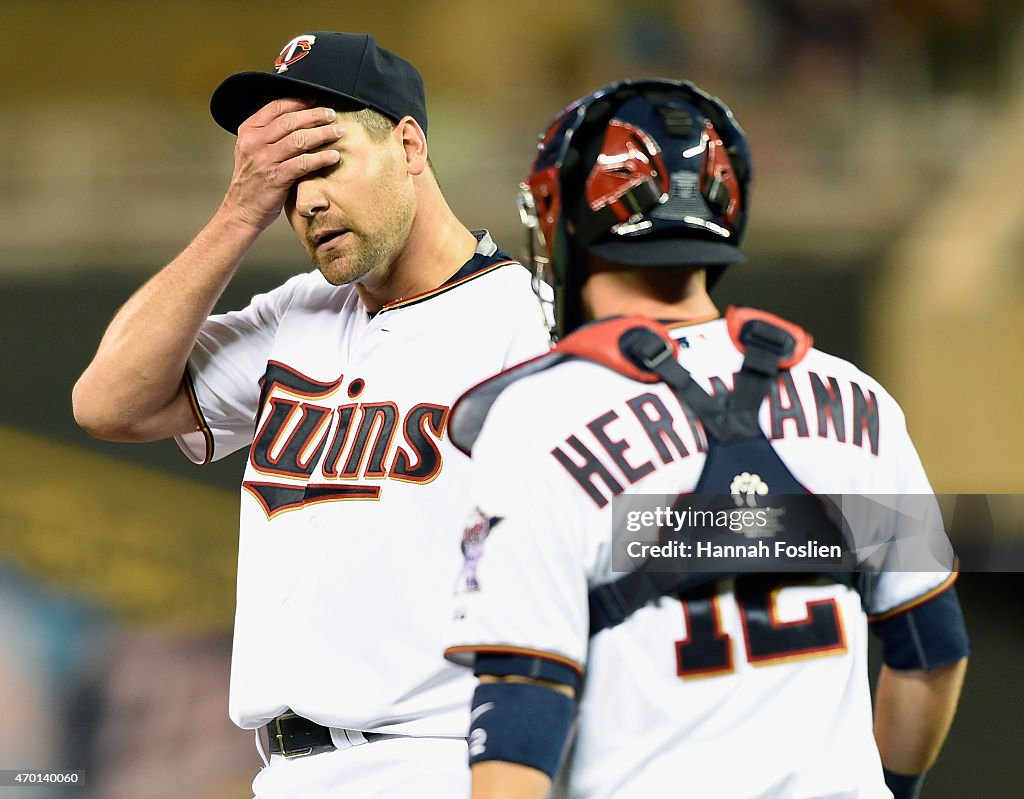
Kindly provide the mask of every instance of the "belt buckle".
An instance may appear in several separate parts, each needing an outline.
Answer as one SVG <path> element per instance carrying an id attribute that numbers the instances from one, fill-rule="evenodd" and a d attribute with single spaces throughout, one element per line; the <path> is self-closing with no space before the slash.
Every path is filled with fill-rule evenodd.
<path id="1" fill-rule="evenodd" d="M 280 722 L 284 719 L 298 717 L 298 713 L 290 712 L 276 717 L 273 722 L 278 751 L 286 758 L 292 758 L 310 755 L 314 751 L 312 746 L 307 748 L 294 750 L 288 750 L 284 743 L 284 737 Z"/>

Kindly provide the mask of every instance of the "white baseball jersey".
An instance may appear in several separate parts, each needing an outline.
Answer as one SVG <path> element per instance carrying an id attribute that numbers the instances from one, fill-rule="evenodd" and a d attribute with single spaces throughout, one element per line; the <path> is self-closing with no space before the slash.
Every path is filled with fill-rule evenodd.
<path id="1" fill-rule="evenodd" d="M 476 523 L 491 529 L 463 568 L 446 655 L 457 662 L 469 663 L 476 653 L 526 653 L 572 665 L 585 673 L 568 782 L 570 796 L 590 799 L 665 796 L 795 799 L 831 797 L 888 797 L 874 740 L 867 663 L 867 617 L 855 590 L 824 579 L 771 591 L 750 578 L 724 579 L 706 600 L 665 597 L 642 608 L 620 624 L 588 638 L 588 591 L 621 575 L 612 571 L 612 497 L 628 493 L 672 496 L 693 491 L 705 463 L 703 437 L 666 384 L 642 384 L 591 361 L 569 360 L 513 382 L 497 397 L 473 447 Z M 898 405 L 875 380 L 845 361 L 811 348 L 771 391 L 760 407 L 759 424 L 797 480 L 814 493 L 933 496 Z M 743 360 L 722 318 L 672 328 L 681 346 L 679 360 L 706 392 L 730 388 Z M 921 600 L 952 582 L 950 571 L 883 573 L 867 602 L 871 613 L 885 614 Z"/>
<path id="2" fill-rule="evenodd" d="M 257 728 L 288 709 L 325 726 L 424 736 L 466 736 L 473 677 L 442 659 L 443 628 L 459 558 L 459 526 L 472 506 L 468 494 L 469 460 L 452 446 L 445 435 L 450 406 L 462 391 L 504 367 L 547 349 L 548 340 L 527 270 L 495 248 L 487 232 L 478 232 L 477 254 L 440 288 L 391 303 L 371 317 L 352 286 L 332 287 L 316 270 L 294 277 L 240 311 L 211 317 L 204 325 L 188 364 L 199 429 L 176 440 L 186 455 L 199 464 L 250 447 L 241 492 L 237 601 L 230 689 L 230 717 L 242 728 Z"/>

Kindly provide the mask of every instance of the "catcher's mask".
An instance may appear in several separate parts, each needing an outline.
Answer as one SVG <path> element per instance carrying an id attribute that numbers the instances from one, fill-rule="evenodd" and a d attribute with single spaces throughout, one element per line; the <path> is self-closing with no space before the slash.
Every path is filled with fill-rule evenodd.
<path id="1" fill-rule="evenodd" d="M 585 275 L 584 252 L 592 252 L 608 261 L 630 267 L 707 266 L 710 288 L 727 265 L 746 260 L 739 248 L 746 225 L 751 166 L 745 134 L 726 105 L 689 82 L 655 79 L 616 82 L 573 102 L 558 115 L 539 140 L 537 156 L 520 187 L 519 210 L 528 237 L 528 258 L 540 299 L 546 303 L 554 340 L 584 323 L 580 294 Z"/>

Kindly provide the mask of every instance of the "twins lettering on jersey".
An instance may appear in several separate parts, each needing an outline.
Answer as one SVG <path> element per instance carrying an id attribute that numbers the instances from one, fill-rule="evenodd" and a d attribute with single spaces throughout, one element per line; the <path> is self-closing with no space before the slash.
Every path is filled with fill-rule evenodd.
<path id="1" fill-rule="evenodd" d="M 683 405 L 686 423 L 681 428 L 660 395 L 648 392 L 626 400 L 624 408 L 610 409 L 587 424 L 586 428 L 599 447 L 588 447 L 578 435 L 570 435 L 550 453 L 584 490 L 598 507 L 604 507 L 612 497 L 622 493 L 625 487 L 616 475 L 621 473 L 631 485 L 663 465 L 706 449 L 703 426 L 690 409 Z M 775 440 L 794 434 L 802 438 L 809 437 L 815 423 L 817 436 L 860 447 L 868 447 L 876 457 L 879 449 L 879 419 L 877 398 L 872 390 L 864 391 L 855 381 L 847 381 L 850 391 L 844 396 L 837 378 L 809 372 L 802 378 L 809 381 L 814 403 L 810 418 L 801 400 L 792 374 L 784 371 L 768 393 L 771 429 L 768 438 Z M 638 443 L 617 436 L 613 428 L 622 415 L 637 419 L 645 438 L 655 451 L 658 458 L 639 462 L 626 454 Z M 711 377 L 713 394 L 720 395 L 730 390 L 720 377 Z"/>
<path id="2" fill-rule="evenodd" d="M 270 362 L 262 382 L 259 426 L 250 451 L 250 467 L 268 480 L 244 480 L 243 487 L 261 504 L 269 519 L 281 512 L 317 502 L 345 500 L 379 500 L 383 489 L 379 481 L 387 479 L 424 484 L 436 479 L 444 462 L 439 446 L 446 428 L 450 407 L 424 401 L 403 412 L 393 401 L 359 402 L 367 384 L 359 377 L 346 380 L 344 375 L 329 383 L 316 381 L 279 362 Z M 343 385 L 349 402 L 336 403 Z"/>

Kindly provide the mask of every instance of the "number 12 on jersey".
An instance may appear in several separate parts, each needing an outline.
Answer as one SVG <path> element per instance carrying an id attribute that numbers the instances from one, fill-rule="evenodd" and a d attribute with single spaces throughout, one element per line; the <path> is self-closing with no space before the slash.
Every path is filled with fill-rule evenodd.
<path id="1" fill-rule="evenodd" d="M 744 575 L 736 578 L 734 591 L 742 636 L 742 651 L 746 661 L 755 666 L 773 665 L 798 659 L 844 654 L 847 647 L 840 606 L 834 597 L 811 600 L 804 603 L 806 613 L 804 617 L 782 622 L 778 613 L 779 595 L 789 587 L 796 587 L 798 583 L 781 581 L 777 575 Z M 686 637 L 676 642 L 677 674 L 685 679 L 726 675 L 735 671 L 734 653 L 738 648 L 723 626 L 721 596 L 710 586 L 704 592 L 680 595 L 686 626 Z"/>

